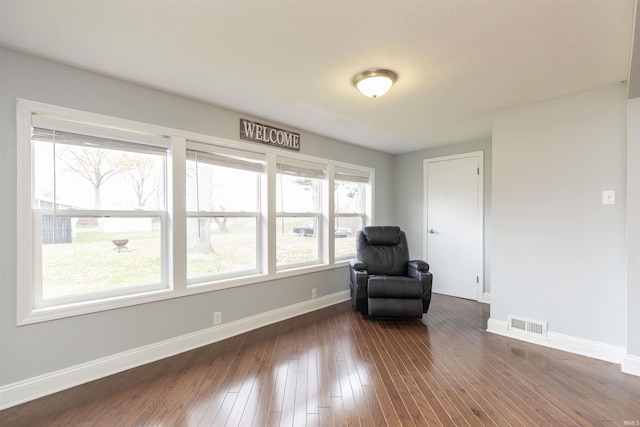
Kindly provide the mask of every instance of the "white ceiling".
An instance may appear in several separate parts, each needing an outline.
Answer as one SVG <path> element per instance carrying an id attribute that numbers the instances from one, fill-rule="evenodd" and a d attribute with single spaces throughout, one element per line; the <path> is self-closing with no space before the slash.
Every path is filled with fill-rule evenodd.
<path id="1" fill-rule="evenodd" d="M 204 0 L 142 1 L 0 0 L 0 45 L 13 49 L 257 116 L 267 120 L 390 153 L 401 153 L 452 143 L 490 138 L 492 113 L 499 110 L 524 105 L 624 81 L 628 77 L 632 37 L 634 0 L 474 0 L 376 1 L 356 0 L 258 1 Z M 355 73 L 373 67 L 386 67 L 398 72 L 399 80 L 385 96 L 377 99 L 364 98 L 350 83 Z"/>

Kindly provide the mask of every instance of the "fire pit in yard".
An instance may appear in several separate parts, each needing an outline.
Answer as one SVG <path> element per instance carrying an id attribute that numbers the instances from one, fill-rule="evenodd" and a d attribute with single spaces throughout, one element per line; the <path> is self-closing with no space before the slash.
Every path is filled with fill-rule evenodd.
<path id="1" fill-rule="evenodd" d="M 113 244 L 116 246 L 114 250 L 119 253 L 123 251 L 128 250 L 127 245 L 129 240 L 127 239 L 114 239 L 116 240 L 112 240 Z"/>

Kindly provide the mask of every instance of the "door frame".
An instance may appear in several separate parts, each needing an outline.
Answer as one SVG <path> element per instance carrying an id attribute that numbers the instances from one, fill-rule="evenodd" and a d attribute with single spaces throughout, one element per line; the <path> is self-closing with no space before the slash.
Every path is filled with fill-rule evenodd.
<path id="1" fill-rule="evenodd" d="M 457 154 L 424 159 L 423 164 L 423 232 L 425 237 L 423 240 L 423 249 L 424 259 L 428 261 L 428 244 L 429 234 L 427 230 L 429 229 L 428 206 L 429 199 L 428 188 L 428 167 L 430 163 L 440 162 L 465 158 L 474 157 L 478 159 L 478 188 L 477 192 L 478 196 L 477 229 L 477 263 L 476 267 L 477 275 L 476 299 L 480 302 L 488 302 L 489 296 L 484 294 L 484 151 L 475 151 L 471 152 Z"/>

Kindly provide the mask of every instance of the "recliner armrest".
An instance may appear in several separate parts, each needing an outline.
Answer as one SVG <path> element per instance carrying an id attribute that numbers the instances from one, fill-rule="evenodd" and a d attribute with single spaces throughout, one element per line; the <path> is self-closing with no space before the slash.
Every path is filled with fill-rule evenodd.
<path id="1" fill-rule="evenodd" d="M 409 260 L 407 264 L 410 271 L 412 269 L 418 272 L 425 273 L 429 272 L 429 268 L 430 268 L 429 264 L 424 261 L 420 260 L 411 260 L 410 262 Z M 411 273 L 411 271 L 408 272 Z"/>
<path id="2" fill-rule="evenodd" d="M 360 260 L 356 259 L 351 259 L 349 263 L 350 268 L 359 271 L 365 271 L 366 273 L 367 268 L 365 264 L 365 263 Z"/>
<path id="3" fill-rule="evenodd" d="M 369 275 L 366 269 L 366 265 L 361 261 L 353 258 L 350 262 L 350 280 L 351 284 L 357 288 L 358 296 L 359 298 L 366 297 L 366 290 L 367 282 Z"/>
<path id="4" fill-rule="evenodd" d="M 349 264 L 350 280 L 350 286 L 352 305 L 356 310 L 365 313 L 367 312 L 367 286 L 369 274 L 365 263 L 357 259 L 352 259 Z"/>
<path id="5" fill-rule="evenodd" d="M 423 312 L 426 313 L 430 305 L 432 288 L 433 276 L 429 271 L 429 264 L 420 260 L 412 260 L 407 263 L 407 274 L 408 276 L 421 281 L 423 294 L 422 296 Z"/>

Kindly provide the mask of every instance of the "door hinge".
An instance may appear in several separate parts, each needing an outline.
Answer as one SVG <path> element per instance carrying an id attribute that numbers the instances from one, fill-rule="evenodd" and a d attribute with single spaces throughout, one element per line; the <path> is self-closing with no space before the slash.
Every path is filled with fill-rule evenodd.
<path id="1" fill-rule="evenodd" d="M 480 284 L 479 283 L 479 276 L 476 276 L 476 283 Z"/>
<path id="2" fill-rule="evenodd" d="M 480 173 L 479 166 L 477 169 L 477 175 L 481 174 Z"/>

